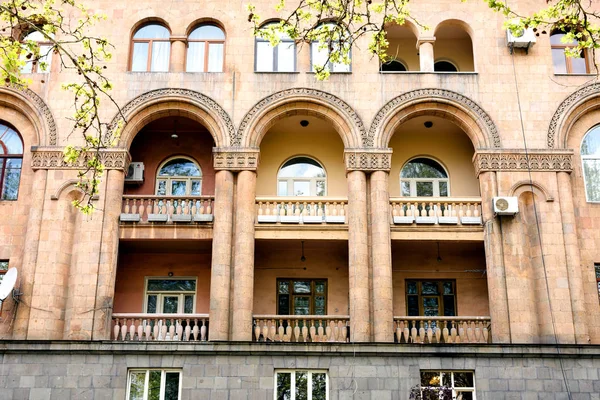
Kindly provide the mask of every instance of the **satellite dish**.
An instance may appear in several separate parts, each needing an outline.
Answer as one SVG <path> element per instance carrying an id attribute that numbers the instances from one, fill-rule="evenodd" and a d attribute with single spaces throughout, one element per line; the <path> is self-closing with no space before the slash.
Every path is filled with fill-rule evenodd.
<path id="1" fill-rule="evenodd" d="M 0 305 L 12 292 L 16 283 L 17 277 L 17 269 L 13 267 L 14 268 L 10 268 L 4 276 L 0 285 Z"/>

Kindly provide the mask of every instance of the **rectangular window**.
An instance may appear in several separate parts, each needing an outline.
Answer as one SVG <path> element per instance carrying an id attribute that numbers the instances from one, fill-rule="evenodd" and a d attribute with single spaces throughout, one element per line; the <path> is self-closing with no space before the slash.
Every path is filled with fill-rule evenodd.
<path id="1" fill-rule="evenodd" d="M 598 292 L 599 300 L 600 302 L 600 263 L 595 263 L 594 266 Z"/>
<path id="2" fill-rule="evenodd" d="M 278 289 L 277 294 L 277 311 L 278 315 L 327 315 L 327 280 L 323 279 L 299 279 L 295 280 L 287 279 L 277 279 L 277 285 Z"/>
<path id="3" fill-rule="evenodd" d="M 145 312 L 149 313 L 168 314 L 179 314 L 184 313 L 188 314 L 195 313 L 197 278 L 174 278 L 146 277 L 146 297 Z"/>
<path id="4" fill-rule="evenodd" d="M 407 315 L 410 316 L 456 316 L 456 304 L 455 281 L 451 280 L 406 280 L 406 293 Z"/>
<path id="5" fill-rule="evenodd" d="M 275 373 L 275 400 L 328 400 L 329 385 L 327 371 L 321 370 L 277 370 Z"/>
<path id="6" fill-rule="evenodd" d="M 143 369 L 133 369 L 129 371 L 128 379 L 127 400 L 179 400 L 181 397 L 181 370 Z"/>
<path id="7" fill-rule="evenodd" d="M 7 260 L 0 260 L 0 282 L 1 282 L 9 267 L 9 261 Z"/>
<path id="8" fill-rule="evenodd" d="M 476 400 L 474 371 L 420 371 L 420 398 L 425 399 L 437 399 L 448 398 L 466 400 Z"/>

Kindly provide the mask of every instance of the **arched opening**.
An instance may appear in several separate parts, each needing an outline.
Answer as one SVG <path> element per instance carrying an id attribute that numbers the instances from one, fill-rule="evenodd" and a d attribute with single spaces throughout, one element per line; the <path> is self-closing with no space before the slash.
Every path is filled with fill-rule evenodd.
<path id="1" fill-rule="evenodd" d="M 597 125 L 587 132 L 581 144 L 581 154 L 586 198 L 588 202 L 600 202 L 600 125 Z"/>
<path id="2" fill-rule="evenodd" d="M 325 23 L 316 28 L 317 38 L 324 37 L 328 39 L 332 31 L 334 32 L 332 40 L 323 47 L 319 41 L 315 40 L 311 42 L 311 67 L 313 72 L 317 72 L 317 68 L 324 68 L 331 73 L 342 73 L 351 71 L 351 45 L 347 39 L 348 33 L 345 29 L 338 25 L 331 23 Z M 341 46 L 348 51 L 349 63 L 341 62 L 335 62 L 330 59 L 331 53 L 331 49 L 339 49 Z"/>
<path id="3" fill-rule="evenodd" d="M 436 72 L 474 72 L 475 68 L 472 38 L 468 31 L 468 27 L 462 21 L 448 20 L 439 24 L 435 31 L 436 40 L 434 46 L 434 52 L 435 56 L 434 60 L 437 65 Z M 456 71 L 452 70 L 456 67 Z"/>
<path id="4" fill-rule="evenodd" d="M 186 59 L 186 72 L 223 72 L 224 66 L 225 33 L 221 28 L 214 24 L 201 24 L 194 29 L 188 36 L 188 43 Z"/>
<path id="5" fill-rule="evenodd" d="M 156 22 L 144 25 L 136 30 L 132 38 L 131 49 L 130 70 L 133 72 L 168 72 L 170 59 L 170 32 L 168 28 Z"/>
<path id="6" fill-rule="evenodd" d="M 402 168 L 400 174 L 401 195 L 404 197 L 448 197 L 450 193 L 448 174 L 444 167 L 440 163 L 433 159 L 428 157 L 416 157 L 406 163 Z"/>
<path id="7" fill-rule="evenodd" d="M 297 156 L 288 160 L 283 164 L 278 173 L 278 185 L 277 192 L 278 196 L 326 196 L 326 174 L 325 170 L 318 161 L 310 157 L 302 156 Z"/>
<path id="8" fill-rule="evenodd" d="M 279 33 L 280 43 L 276 46 L 272 47 L 269 41 L 258 36 L 255 38 L 255 72 L 294 72 L 296 67 L 296 45 L 295 41 L 283 33 Z M 262 26 L 261 29 L 268 29 L 280 24 L 277 22 L 270 22 Z"/>
<path id="9" fill-rule="evenodd" d="M 26 62 L 20 71 L 23 73 L 49 73 L 51 68 L 51 64 L 53 52 L 52 53 L 53 43 L 49 40 L 40 32 L 36 30 L 23 37 L 22 41 L 24 48 L 27 42 L 35 42 L 35 44 L 39 50 L 38 56 L 27 57 L 30 52 L 26 49 L 23 50 L 23 55 Z"/>
<path id="10" fill-rule="evenodd" d="M 175 156 L 165 161 L 158 170 L 156 177 L 156 195 L 161 196 L 200 196 L 202 184 L 202 171 L 196 162 L 192 158 L 180 156 Z"/>
<path id="11" fill-rule="evenodd" d="M 385 53 L 389 57 L 389 61 L 381 64 L 380 69 L 381 72 L 395 72 L 420 71 L 420 63 L 418 53 L 416 49 L 417 39 L 414 27 L 408 21 L 404 25 L 392 24 L 387 24 L 385 28 L 389 45 Z"/>

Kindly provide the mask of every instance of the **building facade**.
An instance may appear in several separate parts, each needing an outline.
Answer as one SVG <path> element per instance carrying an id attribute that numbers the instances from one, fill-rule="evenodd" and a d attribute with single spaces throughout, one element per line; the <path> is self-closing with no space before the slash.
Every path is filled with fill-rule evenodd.
<path id="1" fill-rule="evenodd" d="M 412 393 L 446 392 L 459 399 L 600 399 L 600 94 L 592 54 L 566 59 L 560 31 L 539 35 L 527 50 L 508 46 L 502 17 L 489 10 L 484 2 L 418 1 L 410 7 L 428 30 L 412 24 L 387 27 L 393 61 L 382 65 L 367 53 L 367 38 L 353 46 L 351 65 L 332 65 L 328 81 L 316 81 L 311 63 L 326 59 L 326 52 L 313 43 L 296 43 L 285 38 L 277 48 L 253 36 L 243 2 L 235 1 L 120 2 L 96 0 L 88 5 L 109 17 L 94 28 L 116 46 L 106 73 L 115 85 L 114 121 L 127 120 L 118 144 L 102 153 L 106 168 L 93 216 L 86 216 L 74 210 L 78 167 L 63 162 L 63 146 L 81 143 L 71 132 L 72 96 L 60 88 L 77 77 L 62 69 L 57 55 L 48 56 L 49 72 L 29 64 L 30 89 L 0 86 L 0 269 L 18 268 L 18 301 L 8 298 L 1 309 L 0 399 L 408 399 Z M 270 1 L 256 1 L 257 11 L 268 24 L 277 16 Z M 522 0 L 510 5 L 525 13 L 544 5 Z M 502 216 L 494 205 L 519 211 Z"/>

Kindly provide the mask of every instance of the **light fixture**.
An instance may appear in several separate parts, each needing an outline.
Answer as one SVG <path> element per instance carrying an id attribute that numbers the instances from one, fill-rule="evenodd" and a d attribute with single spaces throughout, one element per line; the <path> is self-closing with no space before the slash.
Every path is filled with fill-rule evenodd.
<path id="1" fill-rule="evenodd" d="M 437 263 L 442 262 L 442 259 L 440 255 L 440 249 L 439 242 L 437 242 Z"/>
<path id="2" fill-rule="evenodd" d="M 172 272 L 168 272 L 168 276 L 171 277 L 173 277 L 174 273 Z"/>
<path id="3" fill-rule="evenodd" d="M 425 123 L 424 121 L 424 126 L 429 129 L 430 128 L 433 126 L 433 122 L 431 121 L 426 121 Z"/>
<path id="4" fill-rule="evenodd" d="M 304 241 L 301 241 L 302 251 L 301 257 L 300 260 L 301 262 L 305 262 L 306 260 L 306 258 L 304 254 Z"/>
<path id="5" fill-rule="evenodd" d="M 307 120 L 302 120 L 301 119 L 300 124 L 303 127 L 307 127 L 309 125 L 309 121 Z"/>
<path id="6" fill-rule="evenodd" d="M 172 140 L 173 139 L 177 139 L 178 137 L 178 135 L 176 129 L 177 123 L 177 119 L 174 119 L 174 123 L 173 132 L 171 135 Z"/>

